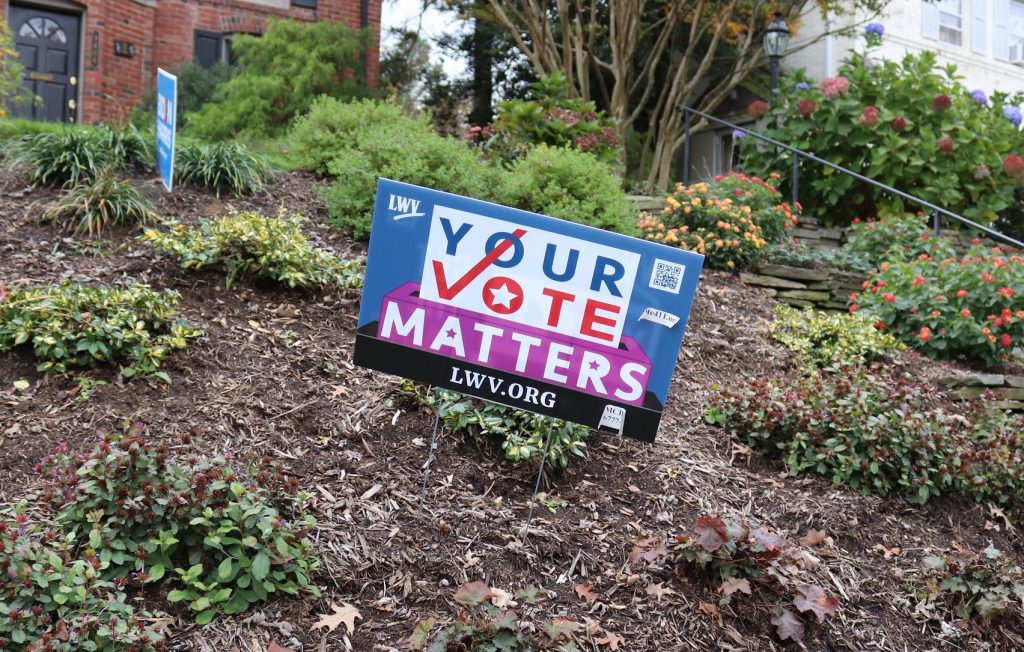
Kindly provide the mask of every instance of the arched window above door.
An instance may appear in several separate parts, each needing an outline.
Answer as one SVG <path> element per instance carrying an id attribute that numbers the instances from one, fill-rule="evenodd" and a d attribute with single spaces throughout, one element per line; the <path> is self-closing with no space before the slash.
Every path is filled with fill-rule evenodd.
<path id="1" fill-rule="evenodd" d="M 67 43 L 67 35 L 57 22 L 49 18 L 36 16 L 29 19 L 24 22 L 19 29 L 18 36 L 30 38 L 47 39 L 59 43 Z"/>

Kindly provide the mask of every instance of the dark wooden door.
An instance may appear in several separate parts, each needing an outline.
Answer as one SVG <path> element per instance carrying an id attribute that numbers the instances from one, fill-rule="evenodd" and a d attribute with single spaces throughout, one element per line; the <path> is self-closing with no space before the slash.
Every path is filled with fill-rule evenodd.
<path id="1" fill-rule="evenodd" d="M 19 5 L 11 5 L 9 9 L 9 22 L 24 71 L 23 85 L 34 98 L 32 102 L 14 106 L 12 113 L 18 116 L 38 120 L 68 122 L 75 121 L 76 85 L 78 81 L 79 38 L 80 16 L 66 14 Z"/>

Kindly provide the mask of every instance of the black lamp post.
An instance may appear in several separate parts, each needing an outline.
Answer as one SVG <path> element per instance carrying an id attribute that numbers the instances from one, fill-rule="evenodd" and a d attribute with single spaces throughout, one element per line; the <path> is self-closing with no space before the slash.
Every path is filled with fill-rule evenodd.
<path id="1" fill-rule="evenodd" d="M 779 65 L 781 57 L 785 54 L 789 43 L 790 31 L 786 22 L 783 17 L 781 12 L 776 12 L 773 19 L 765 31 L 763 38 L 763 47 L 770 59 L 771 73 L 771 82 L 770 86 L 771 96 L 774 97 L 779 84 Z"/>

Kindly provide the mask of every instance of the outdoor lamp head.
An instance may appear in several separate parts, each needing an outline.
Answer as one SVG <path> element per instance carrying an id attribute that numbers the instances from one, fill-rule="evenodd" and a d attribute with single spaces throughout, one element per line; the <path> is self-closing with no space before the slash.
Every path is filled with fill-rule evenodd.
<path id="1" fill-rule="evenodd" d="M 773 19 L 765 31 L 763 39 L 763 46 L 767 55 L 771 57 L 780 57 L 784 54 L 788 47 L 790 31 L 786 22 L 783 18 L 781 12 L 776 12 Z"/>

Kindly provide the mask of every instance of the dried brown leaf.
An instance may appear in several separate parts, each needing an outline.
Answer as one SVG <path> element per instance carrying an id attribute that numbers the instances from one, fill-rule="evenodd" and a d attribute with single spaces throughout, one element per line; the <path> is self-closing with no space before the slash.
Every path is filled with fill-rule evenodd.
<path id="1" fill-rule="evenodd" d="M 333 632 L 340 624 L 344 623 L 349 633 L 355 632 L 355 618 L 363 619 L 360 613 L 354 606 L 345 603 L 341 606 L 332 603 L 331 607 L 335 614 L 320 614 L 320 618 L 312 627 L 312 629 L 328 628 L 328 632 Z"/>

